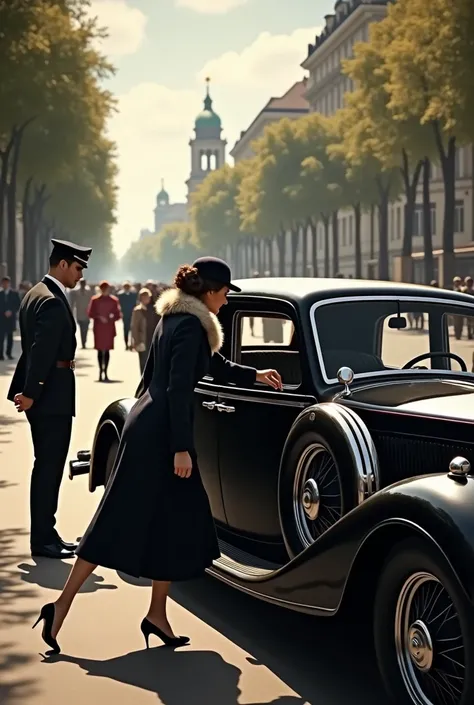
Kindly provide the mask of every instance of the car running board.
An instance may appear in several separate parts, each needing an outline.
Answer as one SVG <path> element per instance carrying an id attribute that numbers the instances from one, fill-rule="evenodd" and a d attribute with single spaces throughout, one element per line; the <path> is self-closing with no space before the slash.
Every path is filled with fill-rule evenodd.
<path id="1" fill-rule="evenodd" d="M 267 577 L 282 567 L 280 564 L 273 563 L 255 556 L 224 541 L 219 538 L 219 546 L 221 553 L 221 557 L 213 561 L 213 565 L 208 571 L 218 576 L 223 573 L 245 580 L 253 581 Z"/>

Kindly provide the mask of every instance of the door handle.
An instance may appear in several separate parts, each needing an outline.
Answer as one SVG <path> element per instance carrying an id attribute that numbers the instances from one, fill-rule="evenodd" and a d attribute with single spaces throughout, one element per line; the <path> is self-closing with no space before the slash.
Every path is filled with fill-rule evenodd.
<path id="1" fill-rule="evenodd" d="M 222 403 L 218 404 L 217 404 L 215 408 L 220 412 L 232 413 L 235 412 L 235 407 L 231 406 L 227 406 L 226 404 Z"/>
<path id="2" fill-rule="evenodd" d="M 203 403 L 202 401 L 202 406 L 207 409 L 212 410 L 216 407 L 216 403 L 215 401 L 209 402 L 204 401 Z"/>

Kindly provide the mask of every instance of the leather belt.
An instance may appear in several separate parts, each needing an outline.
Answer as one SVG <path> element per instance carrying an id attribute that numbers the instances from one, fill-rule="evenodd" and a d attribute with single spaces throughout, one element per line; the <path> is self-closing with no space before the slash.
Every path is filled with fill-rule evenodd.
<path id="1" fill-rule="evenodd" d="M 74 370 L 75 368 L 75 360 L 70 360 L 72 361 L 57 361 L 56 363 L 56 367 L 59 368 L 69 369 Z"/>

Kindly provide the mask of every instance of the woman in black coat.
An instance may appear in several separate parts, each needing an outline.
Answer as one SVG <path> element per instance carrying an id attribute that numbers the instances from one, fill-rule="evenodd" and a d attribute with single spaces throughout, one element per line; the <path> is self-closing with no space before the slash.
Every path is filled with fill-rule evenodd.
<path id="1" fill-rule="evenodd" d="M 138 394 L 139 398 L 126 421 L 111 478 L 99 506 L 76 551 L 78 557 L 58 601 L 43 606 L 38 622 L 43 618 L 43 639 L 58 653 L 56 636 L 80 587 L 98 565 L 153 580 L 150 607 L 140 626 L 148 645 L 149 634 L 156 634 L 166 645 L 179 646 L 189 642 L 188 637 L 175 637 L 167 618 L 166 603 L 170 582 L 187 580 L 200 576 L 220 554 L 208 498 L 200 477 L 193 437 L 194 389 L 198 381 L 210 371 L 215 381 L 234 382 L 240 386 L 251 386 L 257 380 L 278 389 L 282 386 L 280 375 L 274 370 L 259 371 L 229 362 L 218 352 L 223 342 L 222 330 L 216 315 L 225 303 L 229 289 L 240 291 L 231 283 L 230 270 L 224 261 L 213 258 L 200 258 L 193 266 L 183 265 L 177 272 L 174 288 L 164 292 L 155 306 L 160 316 Z"/>

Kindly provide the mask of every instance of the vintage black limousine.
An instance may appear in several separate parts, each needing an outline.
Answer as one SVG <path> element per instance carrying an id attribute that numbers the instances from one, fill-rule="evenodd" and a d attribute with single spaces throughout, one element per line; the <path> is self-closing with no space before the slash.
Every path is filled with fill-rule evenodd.
<path id="1" fill-rule="evenodd" d="M 232 294 L 220 315 L 225 334 L 225 356 L 261 368 L 277 368 L 283 376 L 283 392 L 257 385 L 251 389 L 216 384 L 210 377 L 202 380 L 195 390 L 196 418 L 195 434 L 201 471 L 217 526 L 222 554 L 209 572 L 246 593 L 281 606 L 319 616 L 332 616 L 346 608 L 349 621 L 360 613 L 372 620 L 378 664 L 388 691 L 399 705 L 472 705 L 474 701 L 474 476 L 474 376 L 471 367 L 473 341 L 459 338 L 459 327 L 465 324 L 470 337 L 474 329 L 474 298 L 438 288 L 368 281 L 286 278 L 241 280 L 242 294 Z M 135 400 L 123 399 L 110 405 L 100 417 L 91 452 L 82 451 L 70 466 L 70 476 L 88 472 L 90 490 L 107 483 L 125 420 Z"/>

